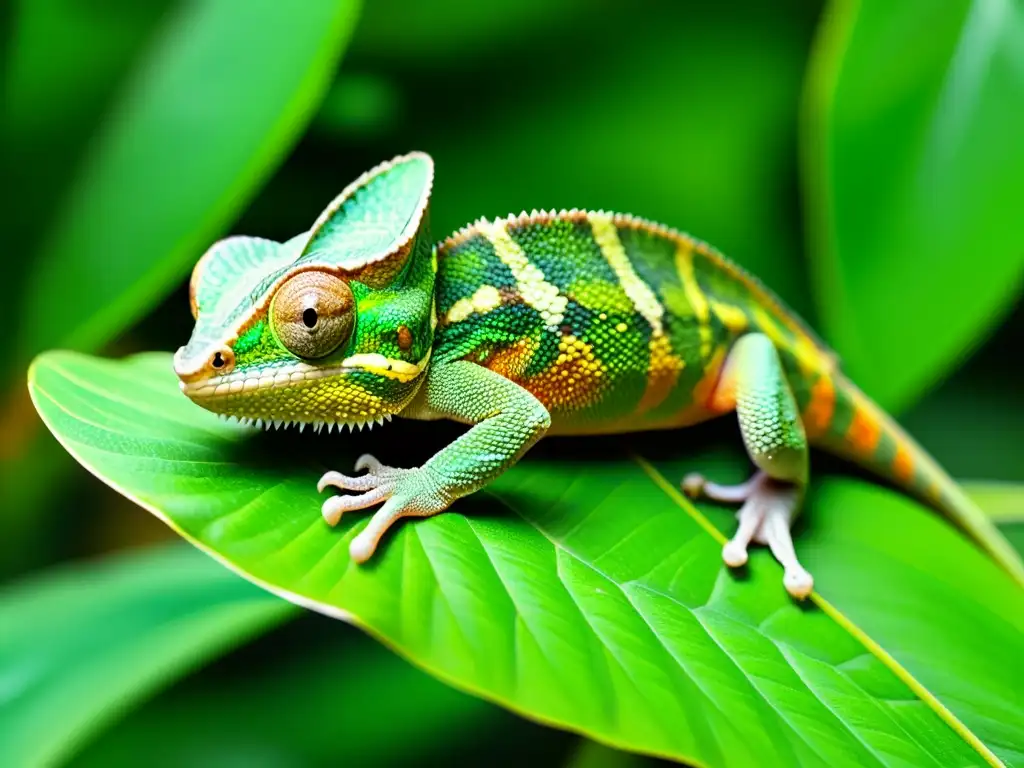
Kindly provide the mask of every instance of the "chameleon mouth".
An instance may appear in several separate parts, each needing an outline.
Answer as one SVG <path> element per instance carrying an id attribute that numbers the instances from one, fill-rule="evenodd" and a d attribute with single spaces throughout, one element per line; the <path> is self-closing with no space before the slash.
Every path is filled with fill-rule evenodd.
<path id="1" fill-rule="evenodd" d="M 404 383 L 412 381 L 422 373 L 428 362 L 430 356 L 429 352 L 419 363 L 387 358 L 377 353 L 352 355 L 333 367 L 314 366 L 303 362 L 289 365 L 286 370 L 267 368 L 255 372 L 235 371 L 221 375 L 189 381 L 184 379 L 179 380 L 180 391 L 192 399 L 207 399 L 296 385 L 320 379 L 358 372 L 375 374 Z"/>
<path id="2" fill-rule="evenodd" d="M 221 413 L 220 418 L 225 421 L 257 429 L 278 430 L 296 427 L 300 433 L 308 426 L 314 433 L 320 433 L 325 427 L 329 434 L 337 428 L 339 435 L 345 427 L 351 432 L 360 431 L 364 428 L 370 430 L 376 425 L 382 426 L 392 419 L 392 414 L 388 413 L 378 417 L 365 420 L 348 420 L 344 421 L 320 420 L 310 422 L 298 420 L 276 420 L 244 417 L 240 417 Z"/>

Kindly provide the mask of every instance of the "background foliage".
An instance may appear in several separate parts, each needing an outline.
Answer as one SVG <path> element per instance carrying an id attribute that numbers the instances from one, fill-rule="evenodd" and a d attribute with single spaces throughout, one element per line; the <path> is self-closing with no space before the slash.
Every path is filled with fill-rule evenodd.
<path id="1" fill-rule="evenodd" d="M 0 573 L 11 581 L 0 587 L 0 741 L 18 765 L 128 762 L 159 740 L 165 764 L 218 763 L 226 756 L 249 764 L 304 765 L 351 760 L 396 763 L 432 758 L 610 765 L 634 759 L 521 719 L 442 685 L 343 624 L 297 612 L 183 545 L 159 544 L 173 535 L 161 524 L 81 471 L 43 429 L 26 395 L 24 372 L 34 354 L 53 346 L 113 355 L 179 346 L 191 330 L 184 281 L 208 241 L 232 231 L 281 239 L 301 230 L 342 185 L 376 162 L 413 147 L 431 152 L 439 165 L 432 219 L 437 237 L 476 217 L 539 207 L 596 207 L 630 211 L 690 230 L 753 270 L 829 337 L 853 377 L 900 418 L 957 477 L 991 481 L 977 492 L 1019 542 L 1024 536 L 1021 376 L 1013 361 L 1024 341 L 1019 295 L 1024 258 L 1015 224 L 1024 168 L 1023 119 L 1013 107 L 1024 99 L 1024 20 L 1018 6 L 980 3 L 735 3 L 494 2 L 317 0 L 294 7 L 273 2 L 20 0 L 3 17 L 0 174 L 9 202 L 2 241 L 12 299 L 0 418 Z M 953 666 L 966 687 L 950 691 L 927 679 L 946 701 L 967 701 L 991 747 L 1010 765 L 1024 760 L 1018 733 L 991 730 L 1022 691 L 984 665 L 986 654 L 1020 654 L 1019 639 L 980 648 L 967 642 L 961 615 L 980 633 L 989 614 L 963 596 L 946 618 L 926 610 L 953 598 L 915 575 L 941 545 L 951 576 L 975 585 L 983 565 L 893 501 L 830 480 L 804 541 L 828 596 L 912 669 Z M 671 479 L 699 460 L 742 474 L 731 424 L 692 437 L 717 447 L 710 455 L 681 453 L 663 436 L 639 442 Z M 572 462 L 615 461 L 615 442 L 546 445 L 518 483 L 556 466 L 552 482 L 575 476 Z M 841 558 L 880 529 L 926 539 L 909 571 L 894 549 L 851 564 Z M 394 463 L 418 464 L 425 456 L 399 449 L 423 428 L 397 424 L 375 437 Z M 709 765 L 750 763 L 753 755 L 689 748 Z M 317 460 L 338 462 L 359 449 L 309 445 Z M 830 651 L 842 644 L 824 629 L 800 640 Z M 532 713 L 557 707 L 544 688 Z M 728 513 L 706 509 L 716 527 L 728 527 Z M 584 728 L 625 747 L 645 744 Z M 259 634 L 261 639 L 218 661 L 211 660 Z M 913 759 L 894 747 L 879 762 Z M 886 576 L 912 591 L 886 591 Z M 847 471 L 815 459 L 823 474 Z"/>

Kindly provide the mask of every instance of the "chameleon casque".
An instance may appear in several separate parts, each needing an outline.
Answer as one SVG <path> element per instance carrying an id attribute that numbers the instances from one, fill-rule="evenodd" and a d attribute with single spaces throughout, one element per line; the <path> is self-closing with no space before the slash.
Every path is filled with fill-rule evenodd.
<path id="1" fill-rule="evenodd" d="M 355 492 L 326 499 L 321 511 L 328 524 L 335 525 L 344 513 L 384 503 L 350 545 L 351 558 L 361 563 L 372 556 L 384 532 L 400 518 L 433 516 L 510 468 L 545 434 L 595 434 L 683 427 L 735 411 L 755 473 L 747 483 L 729 488 L 691 474 L 682 483 L 688 493 L 741 504 L 738 530 L 722 551 L 728 566 L 743 565 L 750 541 L 767 544 L 784 568 L 784 587 L 798 599 L 809 595 L 814 581 L 795 556 L 789 530 L 808 483 L 809 444 L 853 460 L 934 505 L 968 532 L 1023 584 L 1024 570 L 1015 552 L 943 470 L 887 416 L 840 373 L 835 355 L 767 289 L 710 247 L 673 229 L 626 215 L 587 211 L 537 212 L 471 224 L 436 245 L 429 236 L 428 207 L 434 172 L 430 156 L 416 152 L 377 166 L 348 186 L 307 231 L 284 243 L 234 236 L 214 244 L 196 264 L 189 287 L 195 331 L 173 360 L 183 393 L 203 408 L 259 426 L 363 427 L 397 416 L 428 420 L 448 418 L 473 426 L 417 469 L 392 468 L 365 454 L 356 462 L 356 477 L 328 471 L 317 484 Z"/>

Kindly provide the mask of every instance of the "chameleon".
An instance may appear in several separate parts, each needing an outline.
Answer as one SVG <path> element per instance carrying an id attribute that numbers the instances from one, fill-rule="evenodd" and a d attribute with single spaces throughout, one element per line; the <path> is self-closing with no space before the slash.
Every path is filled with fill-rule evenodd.
<path id="1" fill-rule="evenodd" d="M 362 429 L 398 417 L 462 422 L 470 428 L 418 468 L 396 468 L 363 454 L 351 475 L 329 470 L 316 485 L 351 492 L 327 497 L 320 511 L 327 524 L 336 525 L 345 513 L 381 505 L 350 543 L 349 555 L 358 564 L 372 557 L 386 531 L 400 519 L 432 517 L 507 471 L 544 435 L 590 435 L 682 428 L 734 412 L 754 471 L 748 482 L 728 487 L 692 473 L 681 481 L 687 494 L 740 505 L 736 532 L 721 550 L 726 566 L 743 566 L 751 543 L 766 544 L 782 566 L 784 588 L 799 600 L 813 591 L 813 578 L 799 562 L 789 530 L 807 495 L 810 445 L 849 459 L 946 514 L 1023 585 L 1024 565 L 993 525 L 933 459 L 841 372 L 837 356 L 765 286 L 707 244 L 664 225 L 623 214 L 584 210 L 536 211 L 491 220 L 484 217 L 434 244 L 428 218 L 435 166 L 429 155 L 415 151 L 375 167 L 347 186 L 306 231 L 283 243 L 236 235 L 214 243 L 197 262 L 188 287 L 195 329 L 172 363 L 182 392 L 196 404 L 229 419 L 264 428 Z"/>

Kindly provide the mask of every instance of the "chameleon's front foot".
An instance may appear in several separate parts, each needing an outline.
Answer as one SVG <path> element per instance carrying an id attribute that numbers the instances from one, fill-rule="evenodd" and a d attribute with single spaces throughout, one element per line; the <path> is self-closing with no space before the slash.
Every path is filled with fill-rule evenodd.
<path id="1" fill-rule="evenodd" d="M 790 527 L 800 501 L 800 490 L 797 485 L 773 480 L 762 470 L 745 483 L 734 486 L 724 486 L 707 481 L 698 474 L 686 475 L 682 484 L 684 491 L 693 498 L 703 495 L 711 499 L 728 503 L 744 502 L 737 514 L 739 523 L 736 535 L 723 546 L 723 561 L 731 567 L 743 566 L 748 560 L 747 547 L 751 541 L 767 545 L 784 569 L 784 586 L 793 597 L 804 600 L 813 590 L 813 578 L 802 566 L 796 557 L 790 532 Z"/>
<path id="2" fill-rule="evenodd" d="M 351 541 L 349 549 L 351 558 L 358 563 L 365 562 L 373 555 L 381 538 L 394 522 L 404 517 L 428 517 L 446 509 L 452 501 L 442 494 L 439 481 L 430 470 L 424 467 L 405 469 L 386 466 L 369 454 L 361 455 L 355 465 L 356 471 L 368 470 L 366 474 L 352 477 L 333 471 L 324 474 L 316 486 L 321 493 L 328 485 L 344 490 L 363 492 L 355 495 L 333 496 L 322 504 L 322 514 L 326 522 L 332 526 L 338 523 L 345 512 L 362 509 L 384 502 L 383 506 L 374 514 L 366 527 Z"/>

